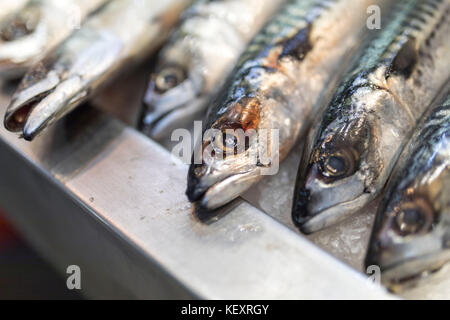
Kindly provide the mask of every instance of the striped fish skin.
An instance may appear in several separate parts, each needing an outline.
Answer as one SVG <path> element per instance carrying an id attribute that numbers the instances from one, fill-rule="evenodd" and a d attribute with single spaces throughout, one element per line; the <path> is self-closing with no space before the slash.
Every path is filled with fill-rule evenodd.
<path id="1" fill-rule="evenodd" d="M 155 70 L 150 79 L 147 92 L 144 98 L 144 106 L 140 122 L 140 130 L 154 139 L 159 140 L 170 134 L 173 130 L 202 117 L 200 113 L 205 113 L 205 108 L 224 81 L 248 43 L 263 26 L 285 0 L 203 0 L 197 2 L 184 13 L 181 22 L 160 54 Z"/>
<path id="2" fill-rule="evenodd" d="M 85 101 L 100 88 L 126 68 L 130 67 L 138 63 L 156 50 L 168 36 L 170 30 L 176 22 L 184 8 L 188 5 L 190 1 L 176 0 L 164 1 L 138 0 L 114 0 L 106 5 L 86 22 L 83 27 L 75 32 L 50 54 L 27 73 L 14 95 L 5 115 L 4 125 L 9 131 L 21 133 L 25 139 L 30 141 L 47 127 Z"/>
<path id="3" fill-rule="evenodd" d="M 198 209 L 213 210 L 226 204 L 237 197 L 262 178 L 262 169 L 269 167 L 252 160 L 251 154 L 258 154 L 258 150 L 265 149 L 270 150 L 276 139 L 273 130 L 278 130 L 279 147 L 270 157 L 284 159 L 300 135 L 304 132 L 313 113 L 317 111 L 318 101 L 327 85 L 338 75 L 344 58 L 359 42 L 359 35 L 366 21 L 366 10 L 374 1 L 318 0 L 291 0 L 281 10 L 262 30 L 254 39 L 238 61 L 237 65 L 215 102 L 211 104 L 207 116 L 205 130 L 214 129 L 225 133 L 229 129 L 246 131 L 253 130 L 260 132 L 264 129 L 269 132 L 267 143 L 256 143 L 235 154 L 222 159 L 215 157 L 200 164 L 197 158 L 189 169 L 187 195 L 191 202 L 195 202 Z M 239 149 L 236 143 L 239 139 L 236 137 L 227 141 L 233 143 L 220 146 L 211 138 L 203 142 L 203 150 L 214 144 L 214 149 L 221 153 Z"/>
<path id="4" fill-rule="evenodd" d="M 450 95 L 447 96 L 443 103 L 434 108 L 419 127 L 403 152 L 395 168 L 376 219 L 366 260 L 367 265 L 378 265 L 382 272 L 382 281 L 396 292 L 417 282 L 412 280 L 418 280 L 438 269 L 450 260 Z"/>
<path id="5" fill-rule="evenodd" d="M 30 0 L 18 11 L 14 14 L 8 16 L 0 21 L 0 76 L 11 78 L 20 77 L 26 72 L 28 68 L 41 59 L 57 45 L 72 33 L 85 18 L 92 12 L 100 7 L 107 0 Z"/>
<path id="6" fill-rule="evenodd" d="M 398 1 L 391 17 L 384 20 L 389 22 L 383 26 L 374 40 L 369 43 L 337 91 L 322 120 L 311 133 L 309 142 L 300 168 L 295 191 L 293 209 L 293 220 L 302 232 L 311 233 L 320 230 L 347 218 L 362 208 L 377 196 L 383 188 L 404 145 L 408 141 L 417 122 L 450 76 L 450 44 L 447 37 L 450 32 L 450 2 L 441 0 Z"/>

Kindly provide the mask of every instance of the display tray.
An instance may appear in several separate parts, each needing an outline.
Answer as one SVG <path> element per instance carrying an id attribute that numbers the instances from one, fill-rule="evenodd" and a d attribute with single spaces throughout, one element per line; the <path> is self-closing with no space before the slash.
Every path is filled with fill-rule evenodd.
<path id="1" fill-rule="evenodd" d="M 130 76 L 135 82 L 124 77 L 99 95 L 90 106 L 82 106 L 30 143 L 0 127 L 0 204 L 8 213 L 9 218 L 39 252 L 51 261 L 57 270 L 65 276 L 68 265 L 78 265 L 82 270 L 82 292 L 91 298 L 172 298 L 241 299 L 383 299 L 396 297 L 368 279 L 362 267 L 376 203 L 350 220 L 308 237 L 301 235 L 290 222 L 290 210 L 295 172 L 301 150 L 300 144 L 282 165 L 278 175 L 269 177 L 207 222 L 199 221 L 191 212 L 192 208 L 185 196 L 187 166 L 169 153 L 170 143 L 159 144 L 144 136 L 133 128 L 143 81 L 141 76 Z M 422 285 L 401 294 L 404 298 L 450 298 L 450 279 L 444 272 Z M 0 114 L 4 114 L 13 85 L 0 83 Z"/>

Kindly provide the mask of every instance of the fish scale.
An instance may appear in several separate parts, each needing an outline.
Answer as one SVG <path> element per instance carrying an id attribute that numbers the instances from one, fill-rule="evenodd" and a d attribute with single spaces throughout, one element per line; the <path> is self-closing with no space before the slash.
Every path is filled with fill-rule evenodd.
<path id="1" fill-rule="evenodd" d="M 275 45 L 291 37 L 302 27 L 306 26 L 308 23 L 307 15 L 312 9 L 316 8 L 322 12 L 330 9 L 332 4 L 338 2 L 333 0 L 312 1 L 292 0 L 282 10 L 265 28 L 261 33 L 257 35 L 241 58 L 236 67 L 237 70 L 250 59 L 260 52 L 263 47 Z M 329 4 L 328 6 L 322 5 L 325 3 Z"/>
<path id="2" fill-rule="evenodd" d="M 412 12 L 398 4 L 399 8 L 394 12 L 400 12 L 397 17 L 403 14 L 403 23 L 400 19 L 396 24 L 390 25 L 392 31 L 405 23 L 406 27 L 398 36 L 393 33 L 385 32 L 386 37 L 382 37 L 373 42 L 366 51 L 369 53 L 358 60 L 358 67 L 351 73 L 351 77 L 339 88 L 334 100 L 327 112 L 328 113 L 327 120 L 322 123 L 322 131 L 334 120 L 338 118 L 344 118 L 350 113 L 346 113 L 345 107 L 351 107 L 351 105 L 341 104 L 343 100 L 347 98 L 356 88 L 349 83 L 354 81 L 355 74 L 360 78 L 365 78 L 364 85 L 372 86 L 376 86 L 367 79 L 369 74 L 374 73 L 376 69 L 386 67 L 398 53 L 406 39 L 413 39 L 417 36 L 419 31 L 411 26 L 417 21 L 412 17 L 422 13 L 421 6 L 427 6 L 431 4 L 425 0 L 419 6 L 415 7 L 413 0 L 410 4 L 409 10 L 413 10 Z M 447 2 L 444 9 L 437 7 L 436 8 L 443 11 L 440 19 L 445 19 L 448 17 L 447 13 L 450 12 L 450 6 Z M 435 31 L 430 31 L 426 37 L 421 36 L 424 40 L 421 43 L 426 43 L 428 39 L 435 37 Z M 436 20 L 438 13 L 436 10 L 427 20 L 432 19 Z M 421 69 L 426 68 L 427 65 L 419 64 L 417 68 L 419 74 Z M 386 48 L 384 44 L 391 41 L 391 44 Z M 441 24 L 437 22 L 433 24 L 437 27 Z M 435 1 L 440 3 L 444 4 L 444 1 Z M 345 90 L 349 94 L 342 94 Z M 421 45 L 419 51 L 423 50 Z M 422 27 L 426 24 L 422 23 Z"/>
<path id="3" fill-rule="evenodd" d="M 203 117 L 206 107 L 226 79 L 240 55 L 254 36 L 286 0 L 233 0 L 211 1 L 196 1 L 182 16 L 182 19 L 161 52 L 149 79 L 139 123 L 139 129 L 153 139 L 160 140 L 170 136 L 173 131 Z"/>
<path id="4" fill-rule="evenodd" d="M 450 185 L 450 93 L 441 102 L 432 105 L 399 158 L 389 182 L 375 221 L 366 260 L 366 265 L 379 265 L 382 271 L 382 281 L 394 291 L 400 291 L 415 284 L 450 260 L 450 249 L 448 240 L 450 232 L 450 201 L 449 197 Z"/>
<path id="5" fill-rule="evenodd" d="M 448 42 L 450 1 L 417 0 L 415 1 L 399 1 L 386 20 L 389 22 L 380 29 L 375 39 L 367 43 L 365 48 L 355 60 L 343 82 L 338 88 L 321 122 L 311 133 L 311 139 L 300 168 L 297 183 L 293 213 L 294 220 L 301 230 L 308 233 L 316 231 L 347 218 L 359 210 L 378 195 L 382 189 L 403 146 L 409 137 L 418 120 L 450 76 L 448 65 L 450 61 L 450 46 Z M 333 163 L 343 168 L 333 168 Z"/>
<path id="6" fill-rule="evenodd" d="M 420 134 L 419 145 L 413 155 L 409 165 L 406 167 L 401 175 L 405 179 L 399 184 L 399 188 L 403 188 L 417 177 L 418 174 L 422 174 L 422 170 L 427 170 L 429 163 L 433 161 L 434 150 L 439 146 L 435 143 L 440 140 L 441 142 L 443 137 L 450 137 L 450 96 L 448 96 L 445 102 L 440 106 L 434 110 L 425 122 L 423 129 L 421 129 Z"/>

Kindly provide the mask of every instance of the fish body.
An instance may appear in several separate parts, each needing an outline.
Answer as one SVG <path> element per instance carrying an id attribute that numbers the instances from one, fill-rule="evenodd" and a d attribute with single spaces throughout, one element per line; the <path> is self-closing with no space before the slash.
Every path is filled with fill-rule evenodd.
<path id="1" fill-rule="evenodd" d="M 405 280 L 417 279 L 438 269 L 444 264 L 450 260 L 450 94 L 443 102 L 433 109 L 417 130 L 400 157 L 391 177 L 383 200 L 378 212 L 366 261 L 367 266 L 376 265 L 380 267 L 382 272 L 382 281 L 389 286 L 400 289 Z"/>
<path id="2" fill-rule="evenodd" d="M 189 121 L 195 120 L 204 111 L 208 103 L 221 85 L 248 43 L 285 0 L 205 0 L 198 1 L 184 13 L 181 22 L 161 52 L 155 70 L 150 79 L 147 92 L 144 99 L 144 108 L 140 123 L 140 130 L 154 139 L 160 139 Z"/>
<path id="3" fill-rule="evenodd" d="M 448 36 L 450 32 L 450 2 L 445 0 L 414 0 L 410 1 L 398 1 L 392 15 L 386 19 L 387 25 L 382 27 L 378 34 L 362 52 L 335 94 L 322 119 L 312 132 L 300 168 L 294 197 L 293 212 L 293 220 L 303 233 L 312 233 L 349 217 L 375 198 L 383 188 L 404 145 L 408 141 L 417 122 L 450 76 L 450 44 Z"/>
<path id="4" fill-rule="evenodd" d="M 30 0 L 19 10 L 0 21 L 0 75 L 4 77 L 17 77 L 23 75 L 27 70 L 31 66 L 42 58 L 76 29 L 80 27 L 81 22 L 92 12 L 106 2 L 105 0 Z"/>
<path id="5" fill-rule="evenodd" d="M 107 4 L 98 12 L 87 20 L 83 27 L 75 32 L 27 73 L 14 95 L 6 113 L 4 123 L 7 129 L 14 132 L 21 132 L 25 140 L 31 140 L 49 125 L 63 116 L 90 97 L 96 90 L 115 77 L 121 70 L 132 66 L 141 61 L 158 48 L 167 37 L 171 28 L 176 22 L 183 9 L 188 5 L 189 1 L 175 0 L 166 1 L 134 0 L 115 0 Z"/>
<path id="6" fill-rule="evenodd" d="M 272 159 L 284 159 L 300 135 L 304 132 L 313 113 L 317 111 L 318 102 L 327 85 L 336 77 L 346 56 L 359 42 L 359 35 L 365 24 L 367 8 L 373 1 L 349 1 L 291 0 L 273 18 L 252 41 L 246 51 L 241 55 L 235 68 L 215 102 L 210 105 L 206 121 L 205 134 L 213 129 L 223 133 L 230 130 L 261 133 L 265 130 L 259 143 L 247 144 L 247 138 L 241 139 L 232 135 L 224 139 L 213 137 L 204 137 L 202 144 L 203 153 L 212 147 L 214 155 L 206 160 L 195 159 L 189 170 L 187 195 L 191 202 L 197 203 L 199 209 L 214 210 L 237 197 L 262 178 L 262 171 L 273 167 L 274 161 L 264 161 L 251 155 L 266 153 Z M 224 152 L 233 154 L 226 157 L 216 157 Z"/>

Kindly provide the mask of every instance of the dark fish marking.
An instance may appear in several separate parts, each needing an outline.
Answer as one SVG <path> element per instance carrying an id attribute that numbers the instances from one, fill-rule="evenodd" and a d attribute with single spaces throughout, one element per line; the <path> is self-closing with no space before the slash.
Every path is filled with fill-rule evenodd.
<path id="1" fill-rule="evenodd" d="M 238 101 L 239 102 L 234 103 L 227 113 L 216 121 L 216 123 L 212 125 L 212 129 L 213 128 L 221 130 L 232 129 L 242 129 L 245 131 L 252 129 L 256 130 L 260 122 L 260 104 L 259 100 L 255 98 L 244 97 Z"/>
<path id="2" fill-rule="evenodd" d="M 439 7 L 439 2 L 437 3 L 432 2 L 434 1 L 428 1 L 430 2 L 426 2 L 426 6 L 427 5 L 435 10 L 437 10 Z"/>
<path id="3" fill-rule="evenodd" d="M 392 74 L 398 74 L 402 75 L 406 78 L 409 78 L 414 69 L 417 64 L 419 55 L 417 50 L 416 41 L 415 39 L 410 39 L 406 41 L 393 59 L 388 68 L 386 74 L 386 80 Z"/>
<path id="4" fill-rule="evenodd" d="M 408 23 L 410 22 L 406 23 L 405 22 L 405 26 L 407 26 L 414 30 L 419 31 L 423 30 L 422 29 L 422 26 L 419 25 L 414 23 Z"/>
<path id="5" fill-rule="evenodd" d="M 434 15 L 434 12 L 428 8 L 424 7 L 426 8 L 422 8 L 422 12 L 427 15 L 431 17 L 435 16 Z"/>
<path id="6" fill-rule="evenodd" d="M 423 12 L 417 13 L 418 12 L 414 12 L 411 14 L 411 18 L 412 18 L 424 24 L 428 21 L 421 15 L 425 14 Z"/>
<path id="7" fill-rule="evenodd" d="M 280 60 L 285 57 L 289 56 L 299 60 L 303 60 L 306 55 L 312 48 L 310 41 L 311 26 L 309 25 L 304 28 L 300 29 L 294 36 L 285 42 L 284 42 L 282 51 L 278 58 Z"/>

